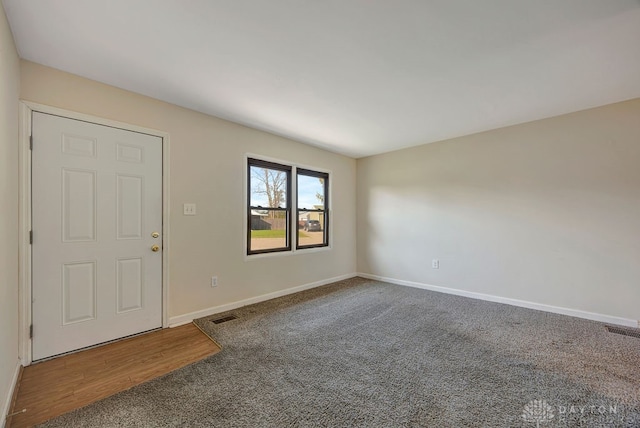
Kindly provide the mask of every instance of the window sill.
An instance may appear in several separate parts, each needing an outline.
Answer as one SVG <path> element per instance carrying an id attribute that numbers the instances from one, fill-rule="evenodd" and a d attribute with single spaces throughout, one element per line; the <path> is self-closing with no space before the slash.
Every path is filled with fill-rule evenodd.
<path id="1" fill-rule="evenodd" d="M 332 250 L 332 245 L 327 245 L 329 246 L 295 249 L 288 251 L 270 252 L 266 253 L 250 254 L 251 255 L 246 254 L 246 248 L 245 251 L 245 261 L 249 261 L 267 258 L 278 257 L 288 257 L 307 254 L 323 252 Z"/>

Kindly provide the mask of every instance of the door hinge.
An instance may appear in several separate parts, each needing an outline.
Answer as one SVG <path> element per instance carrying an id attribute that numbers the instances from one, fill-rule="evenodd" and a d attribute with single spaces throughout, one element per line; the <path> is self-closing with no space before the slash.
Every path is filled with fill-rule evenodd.
<path id="1" fill-rule="evenodd" d="M 33 150 L 33 138 L 32 134 L 29 138 L 29 149 L 32 150 Z"/>
<path id="2" fill-rule="evenodd" d="M 33 244 L 33 231 L 31 231 L 33 230 L 29 231 L 29 243 L 32 244 Z"/>
<path id="3" fill-rule="evenodd" d="M 30 339 L 33 338 L 33 325 L 30 325 L 29 330 L 29 337 Z"/>

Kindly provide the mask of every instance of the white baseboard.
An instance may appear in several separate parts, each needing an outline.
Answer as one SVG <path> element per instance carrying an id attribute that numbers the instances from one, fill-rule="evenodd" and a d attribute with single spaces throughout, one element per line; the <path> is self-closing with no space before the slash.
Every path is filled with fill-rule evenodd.
<path id="1" fill-rule="evenodd" d="M 196 319 L 223 312 L 235 309 L 252 304 L 295 293 L 339 281 L 355 277 L 357 273 L 353 273 L 344 275 L 310 283 L 278 291 L 257 296 L 226 304 L 172 317 L 169 318 L 169 327 L 175 327 L 189 323 Z"/>
<path id="2" fill-rule="evenodd" d="M 555 306 L 509 298 L 486 294 L 421 283 L 385 277 L 364 273 L 359 273 L 357 275 L 365 278 L 377 280 L 395 284 L 466 297 L 493 302 L 505 304 L 559 314 L 582 318 L 600 322 L 636 328 L 640 327 L 640 321 L 579 310 Z"/>
<path id="3" fill-rule="evenodd" d="M 10 410 L 11 403 L 17 384 L 18 376 L 20 372 L 21 364 L 18 359 L 12 378 L 11 385 L 12 385 L 6 398 L 2 410 L 0 422 L 0 428 L 4 428 L 5 426 L 6 420 Z"/>

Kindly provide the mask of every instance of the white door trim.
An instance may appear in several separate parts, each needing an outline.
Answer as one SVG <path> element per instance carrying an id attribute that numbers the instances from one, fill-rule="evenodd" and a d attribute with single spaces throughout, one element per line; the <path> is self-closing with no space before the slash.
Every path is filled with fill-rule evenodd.
<path id="1" fill-rule="evenodd" d="M 32 359 L 32 342 L 30 336 L 30 327 L 32 318 L 31 291 L 31 259 L 31 246 L 29 242 L 29 232 L 31 228 L 31 156 L 30 149 L 31 123 L 31 114 L 35 111 L 122 129 L 130 131 L 148 134 L 162 138 L 163 144 L 162 176 L 163 194 L 163 202 L 162 300 L 162 328 L 168 327 L 169 266 L 169 223 L 169 209 L 170 205 L 169 194 L 170 138 L 167 132 L 138 126 L 44 105 L 21 100 L 20 104 L 19 161 L 19 193 L 19 274 L 20 348 L 20 359 L 23 366 L 31 365 Z"/>

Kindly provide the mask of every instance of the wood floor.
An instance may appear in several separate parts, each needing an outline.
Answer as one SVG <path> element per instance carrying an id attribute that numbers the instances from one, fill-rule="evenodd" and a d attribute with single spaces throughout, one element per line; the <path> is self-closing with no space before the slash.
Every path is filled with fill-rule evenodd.
<path id="1" fill-rule="evenodd" d="M 16 395 L 6 427 L 29 427 L 132 387 L 219 352 L 221 348 L 193 324 L 156 331 L 32 365 L 24 368 L 18 383 Z"/>

